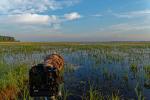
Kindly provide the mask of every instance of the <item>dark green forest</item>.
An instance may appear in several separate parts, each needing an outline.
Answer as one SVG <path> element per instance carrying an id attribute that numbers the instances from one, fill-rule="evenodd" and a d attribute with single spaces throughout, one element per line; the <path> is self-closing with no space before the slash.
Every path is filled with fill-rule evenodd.
<path id="1" fill-rule="evenodd" d="M 17 40 L 13 37 L 7 36 L 0 36 L 0 42 L 15 42 Z"/>

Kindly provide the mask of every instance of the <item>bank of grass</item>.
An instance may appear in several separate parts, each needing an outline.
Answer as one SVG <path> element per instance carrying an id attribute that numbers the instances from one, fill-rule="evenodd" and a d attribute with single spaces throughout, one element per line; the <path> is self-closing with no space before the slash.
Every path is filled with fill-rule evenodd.
<path id="1" fill-rule="evenodd" d="M 28 50 L 31 50 L 43 46 L 49 47 L 47 46 L 56 47 L 60 47 L 58 48 L 62 47 L 66 48 L 66 47 L 70 48 L 68 47 L 79 49 L 88 49 L 95 48 L 93 49 L 97 48 L 101 48 L 105 49 L 104 48 L 108 49 L 112 47 L 117 47 L 121 49 L 136 48 L 141 48 L 150 47 L 150 42 L 91 42 L 87 43 L 81 42 L 0 42 L 0 47 L 3 48 L 8 47 L 6 48 L 10 47 L 17 48 L 15 47 L 20 47 L 24 49 L 32 48 Z"/>
<path id="2" fill-rule="evenodd" d="M 18 95 L 18 93 L 20 97 L 24 97 L 24 94 L 21 94 L 24 92 L 22 92 L 24 89 L 25 87 L 26 89 L 28 77 L 27 76 L 28 69 L 27 65 L 9 65 L 3 62 L 0 62 L 0 100 L 11 99 L 16 98 Z"/>

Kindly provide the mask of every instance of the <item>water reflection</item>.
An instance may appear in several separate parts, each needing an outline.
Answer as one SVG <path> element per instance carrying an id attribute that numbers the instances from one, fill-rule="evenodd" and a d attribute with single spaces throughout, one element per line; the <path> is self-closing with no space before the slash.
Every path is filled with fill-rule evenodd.
<path id="1" fill-rule="evenodd" d="M 118 91 L 123 97 L 124 98 L 133 98 L 137 99 L 137 94 L 135 90 L 137 83 L 140 88 L 141 89 L 137 91 L 141 91 L 142 95 L 146 97 L 146 98 L 150 98 L 150 52 L 149 54 L 150 49 L 131 49 L 127 51 L 123 51 L 118 49 L 106 50 L 102 49 L 86 50 L 76 50 L 70 49 L 64 48 L 66 49 L 55 49 L 57 52 L 63 55 L 66 63 L 65 65 L 64 82 L 65 86 L 63 87 L 67 90 L 72 94 L 69 98 L 80 98 L 84 95 L 87 95 L 87 93 L 90 89 L 90 84 L 94 85 L 97 89 L 105 95 L 111 94 Z M 48 50 L 49 51 L 39 52 L 34 52 L 31 54 L 24 54 L 20 53 L 16 54 L 6 54 L 3 56 L 3 60 L 8 63 L 10 64 L 19 63 L 25 63 L 29 65 L 36 64 L 42 61 L 45 56 L 49 54 L 53 53 L 54 50 Z"/>

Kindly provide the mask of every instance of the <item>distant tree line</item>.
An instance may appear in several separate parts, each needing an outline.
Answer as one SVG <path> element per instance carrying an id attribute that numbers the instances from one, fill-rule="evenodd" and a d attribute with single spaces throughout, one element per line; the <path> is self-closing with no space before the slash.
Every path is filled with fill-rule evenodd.
<path id="1" fill-rule="evenodd" d="M 15 42 L 16 41 L 14 37 L 6 36 L 0 36 L 0 42 Z"/>

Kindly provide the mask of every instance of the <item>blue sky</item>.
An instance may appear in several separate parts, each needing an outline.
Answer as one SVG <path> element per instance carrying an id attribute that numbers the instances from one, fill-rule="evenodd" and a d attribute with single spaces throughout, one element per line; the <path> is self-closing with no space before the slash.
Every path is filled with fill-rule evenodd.
<path id="1" fill-rule="evenodd" d="M 13 36 L 22 41 L 150 41 L 150 0 L 0 0 L 0 35 L 6 35 Z"/>

